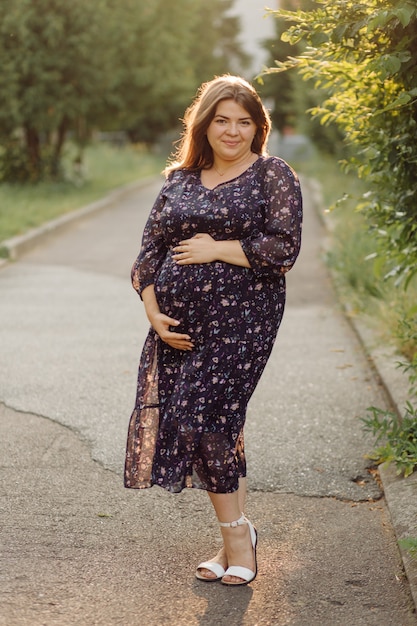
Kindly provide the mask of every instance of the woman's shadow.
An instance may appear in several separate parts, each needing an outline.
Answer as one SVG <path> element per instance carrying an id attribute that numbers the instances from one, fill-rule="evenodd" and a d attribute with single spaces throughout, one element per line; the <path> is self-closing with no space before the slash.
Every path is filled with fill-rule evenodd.
<path id="1" fill-rule="evenodd" d="M 218 626 L 221 624 L 230 624 L 230 626 L 239 626 L 244 624 L 244 618 L 253 594 L 253 589 L 248 586 L 239 586 L 235 588 L 229 586 L 223 585 L 219 582 L 204 582 L 196 580 L 192 588 L 195 595 L 205 599 L 207 603 L 205 612 L 199 618 L 197 623 L 201 626 Z"/>

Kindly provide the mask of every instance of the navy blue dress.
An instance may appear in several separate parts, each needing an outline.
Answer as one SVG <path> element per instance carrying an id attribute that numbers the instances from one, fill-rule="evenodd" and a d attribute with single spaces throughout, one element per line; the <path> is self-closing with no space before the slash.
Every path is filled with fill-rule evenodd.
<path id="1" fill-rule="evenodd" d="M 290 167 L 278 157 L 261 157 L 242 174 L 211 189 L 203 186 L 199 172 L 177 170 L 169 175 L 153 207 L 145 228 L 140 253 L 132 269 L 132 283 L 139 294 L 152 283 L 161 312 L 181 322 L 174 330 L 191 335 L 195 348 L 191 351 L 176 350 L 164 343 L 151 327 L 144 346 L 139 367 L 136 405 L 129 424 L 125 469 L 125 487 L 142 488 L 158 485 L 172 492 L 179 492 L 185 487 L 196 487 L 218 493 L 229 493 L 238 489 L 238 478 L 246 475 L 243 435 L 247 406 L 267 362 L 284 312 L 285 296 L 285 273 L 293 266 L 299 251 L 301 239 L 302 201 L 298 179 Z M 178 265 L 172 259 L 172 247 L 198 233 L 207 233 L 217 240 L 239 240 L 251 266 L 247 268 L 218 261 L 204 264 Z"/>

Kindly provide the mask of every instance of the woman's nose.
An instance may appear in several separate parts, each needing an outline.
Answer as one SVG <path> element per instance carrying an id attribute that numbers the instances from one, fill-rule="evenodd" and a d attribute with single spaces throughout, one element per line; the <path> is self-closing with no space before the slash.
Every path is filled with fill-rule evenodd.
<path id="1" fill-rule="evenodd" d="M 233 123 L 230 123 L 227 130 L 229 134 L 233 135 L 237 134 L 238 130 L 237 124 Z"/>

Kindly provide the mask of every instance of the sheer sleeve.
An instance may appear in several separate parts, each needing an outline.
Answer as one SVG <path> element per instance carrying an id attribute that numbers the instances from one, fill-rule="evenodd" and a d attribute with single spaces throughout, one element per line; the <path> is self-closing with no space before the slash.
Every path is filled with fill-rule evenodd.
<path id="1" fill-rule="evenodd" d="M 302 199 L 300 186 L 297 176 L 289 166 L 282 160 L 272 156 L 265 163 L 263 191 L 265 206 L 265 218 L 263 232 L 255 232 L 240 242 L 251 266 L 255 273 L 260 276 L 279 276 L 291 269 L 298 255 L 301 242 L 302 212 Z"/>
<path id="2" fill-rule="evenodd" d="M 167 182 L 165 182 L 154 204 L 144 229 L 141 247 L 139 254 L 133 265 L 131 272 L 131 278 L 133 287 L 140 295 L 146 287 L 155 282 L 155 278 L 167 254 L 167 247 L 162 233 L 160 221 L 161 212 L 165 203 L 165 195 L 164 193 Z"/>

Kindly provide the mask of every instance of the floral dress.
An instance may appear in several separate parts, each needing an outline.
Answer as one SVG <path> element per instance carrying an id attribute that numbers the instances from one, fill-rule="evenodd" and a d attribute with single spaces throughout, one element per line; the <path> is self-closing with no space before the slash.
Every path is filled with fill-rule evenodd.
<path id="1" fill-rule="evenodd" d="M 179 321 L 180 325 L 171 329 L 191 336 L 194 346 L 192 351 L 177 350 L 162 341 L 151 327 L 146 339 L 139 366 L 136 404 L 129 423 L 125 468 L 125 487 L 142 488 L 158 485 L 172 492 L 179 492 L 185 487 L 196 487 L 218 493 L 229 493 L 238 489 L 238 478 L 246 475 L 243 434 L 247 405 L 267 362 L 284 312 L 285 296 L 285 273 L 293 266 L 299 251 L 301 238 L 302 202 L 299 182 L 291 168 L 278 157 L 260 157 L 244 173 L 211 189 L 203 186 L 199 172 L 176 170 L 169 175 L 155 202 L 145 228 L 140 253 L 132 269 L 132 283 L 139 294 L 152 283 L 161 312 Z M 172 247 L 198 233 L 207 233 L 217 240 L 239 240 L 250 264 L 249 269 L 219 261 L 201 264 L 177 265 L 172 258 Z"/>

